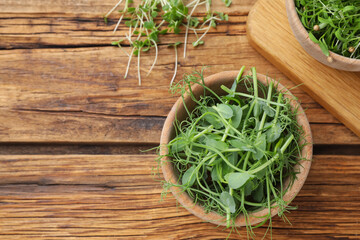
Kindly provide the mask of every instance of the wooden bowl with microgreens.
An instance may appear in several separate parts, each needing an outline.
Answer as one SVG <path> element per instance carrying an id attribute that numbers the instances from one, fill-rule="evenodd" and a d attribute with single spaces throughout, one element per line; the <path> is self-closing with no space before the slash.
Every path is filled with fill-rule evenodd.
<path id="1" fill-rule="evenodd" d="M 271 228 L 271 217 L 276 214 L 285 219 L 285 212 L 294 208 L 289 205 L 303 185 L 310 169 L 312 156 L 312 135 L 307 117 L 295 97 L 280 83 L 256 72 L 253 67 L 250 75 L 245 75 L 243 66 L 240 71 L 228 71 L 212 75 L 204 79 L 202 71 L 187 75 L 178 83 L 172 87 L 173 91 L 181 95 L 171 110 L 164 124 L 161 136 L 158 162 L 162 170 L 165 181 L 163 181 L 164 193 L 171 191 L 181 205 L 204 221 L 233 228 L 245 226 L 252 237 L 252 228 L 268 222 Z"/>
<path id="2" fill-rule="evenodd" d="M 296 38 L 307 53 L 320 62 L 330 67 L 341 70 L 359 72 L 360 68 L 360 1 L 348 0 L 286 0 L 286 9 L 289 23 Z"/>

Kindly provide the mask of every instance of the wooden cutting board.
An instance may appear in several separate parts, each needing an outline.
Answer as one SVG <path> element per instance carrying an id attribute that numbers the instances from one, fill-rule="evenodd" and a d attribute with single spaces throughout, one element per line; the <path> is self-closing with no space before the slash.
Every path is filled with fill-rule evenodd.
<path id="1" fill-rule="evenodd" d="M 308 94 L 359 136 L 360 136 L 360 73 L 348 72 L 338 70 L 330 68 L 318 62 L 305 52 L 297 41 L 292 32 L 286 15 L 285 2 L 282 0 L 258 0 L 249 14 L 247 25 L 247 34 L 251 45 L 295 83 L 304 85 L 301 86 Z"/>

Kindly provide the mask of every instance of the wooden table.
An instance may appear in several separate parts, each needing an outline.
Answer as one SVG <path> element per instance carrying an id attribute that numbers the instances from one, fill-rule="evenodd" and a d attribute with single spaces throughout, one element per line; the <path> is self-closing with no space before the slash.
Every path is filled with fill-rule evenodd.
<path id="1" fill-rule="evenodd" d="M 181 239 L 185 238 L 204 239 L 224 239 L 230 232 L 203 222 L 176 204 L 171 194 L 160 203 L 161 185 L 152 177 L 152 169 L 156 164 L 154 151 L 139 152 L 157 145 L 164 120 L 176 98 L 170 94 L 168 89 L 174 66 L 174 49 L 167 48 L 167 44 L 183 39 L 171 34 L 162 42 L 158 64 L 149 76 L 144 77 L 152 62 L 153 52 L 142 57 L 143 85 L 137 86 L 135 61 L 127 79 L 123 79 L 127 57 L 118 49 L 108 45 L 112 41 L 118 39 L 125 27 L 114 36 L 112 30 L 116 22 L 115 15 L 106 26 L 101 16 L 114 6 L 115 0 L 30 0 L 0 0 L 0 160 L 0 239 Z M 299 208 L 287 215 L 293 226 L 282 222 L 278 216 L 273 218 L 273 239 L 360 239 L 360 139 L 303 92 L 300 87 L 292 90 L 307 111 L 314 137 L 314 158 L 311 171 L 305 185 L 292 204 Z M 207 75 L 221 71 L 239 69 L 242 65 L 255 66 L 259 72 L 281 80 L 288 88 L 295 85 L 253 49 L 248 43 L 245 30 L 248 12 L 257 0 L 236 0 L 229 10 L 219 1 L 214 1 L 214 8 L 229 13 L 229 23 L 222 23 L 208 34 L 205 45 L 195 49 L 189 46 L 187 59 L 179 58 L 179 70 L 177 80 L 184 74 L 205 65 L 212 66 L 205 71 Z M 260 228 L 255 231 L 260 237 L 267 228 Z M 246 238 L 245 230 L 241 229 L 242 238 Z M 234 233 L 232 238 L 240 238 Z"/>

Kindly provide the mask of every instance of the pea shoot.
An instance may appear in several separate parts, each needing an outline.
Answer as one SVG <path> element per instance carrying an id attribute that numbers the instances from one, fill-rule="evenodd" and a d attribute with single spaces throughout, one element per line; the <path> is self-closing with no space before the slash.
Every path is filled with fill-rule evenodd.
<path id="1" fill-rule="evenodd" d="M 138 57 L 138 66 L 137 66 L 139 85 L 141 85 L 140 62 L 141 52 L 146 52 L 153 48 L 156 50 L 154 60 L 152 65 L 147 74 L 151 72 L 157 61 L 158 53 L 158 46 L 160 42 L 160 35 L 164 35 L 168 33 L 180 34 L 182 28 L 185 28 L 184 47 L 183 57 L 186 58 L 186 52 L 189 32 L 193 32 L 197 39 L 191 44 L 195 47 L 204 44 L 204 38 L 210 29 L 216 27 L 218 21 L 228 21 L 228 15 L 220 12 L 213 12 L 211 9 L 211 0 L 194 0 L 186 3 L 182 0 L 143 0 L 138 4 L 134 4 L 132 0 L 120 0 L 104 17 L 104 21 L 108 23 L 108 17 L 119 7 L 123 4 L 123 9 L 119 11 L 121 13 L 114 30 L 114 34 L 123 20 L 128 28 L 128 33 L 125 34 L 124 38 L 111 44 L 120 48 L 122 43 L 130 44 L 131 50 L 130 54 L 126 52 L 129 59 L 125 73 L 124 78 L 128 76 L 132 55 Z M 198 7 L 205 4 L 206 10 L 206 14 L 202 20 L 194 16 Z M 177 48 L 178 42 L 174 45 L 176 58 L 174 76 L 171 82 L 172 84 L 177 72 Z M 231 4 L 231 0 L 223 1 L 228 8 Z"/>
<path id="2" fill-rule="evenodd" d="M 268 222 L 271 230 L 271 209 L 275 206 L 279 208 L 278 215 L 287 220 L 284 213 L 292 208 L 282 198 L 291 186 L 296 177 L 294 167 L 301 159 L 301 150 L 303 146 L 299 145 L 299 141 L 303 136 L 303 130 L 296 121 L 297 109 L 291 108 L 289 99 L 284 97 L 283 93 L 276 90 L 278 86 L 272 81 L 266 86 L 257 80 L 256 68 L 252 68 L 252 75 L 245 75 L 243 66 L 231 87 L 221 86 L 225 94 L 219 95 L 203 84 L 203 72 L 197 72 L 186 76 L 171 89 L 175 92 L 180 92 L 182 96 L 189 95 L 196 105 L 193 111 L 184 105 L 189 117 L 183 120 L 175 119 L 174 123 L 176 135 L 167 145 L 168 152 L 166 156 L 159 156 L 159 164 L 162 164 L 163 158 L 170 159 L 178 175 L 178 180 L 176 184 L 165 181 L 164 185 L 165 193 L 171 186 L 179 187 L 191 197 L 195 203 L 202 205 L 207 212 L 213 211 L 224 217 L 227 227 L 234 227 L 235 220 L 240 214 L 244 215 L 247 222 L 248 237 L 254 237 L 253 228 Z M 249 219 L 250 213 L 260 209 L 268 209 L 267 213 L 260 224 L 252 227 Z M 204 94 L 197 98 L 192 94 L 191 87 L 197 84 L 204 88 Z M 284 180 L 290 178 L 290 184 L 285 187 Z M 245 88 L 247 91 L 238 91 Z"/>
<path id="3" fill-rule="evenodd" d="M 309 33 L 309 38 L 315 43 L 319 45 L 323 53 L 327 56 L 330 63 L 333 60 L 330 56 L 330 51 L 349 58 L 360 59 L 360 1 L 348 0 L 295 0 L 296 9 L 302 23 Z"/>

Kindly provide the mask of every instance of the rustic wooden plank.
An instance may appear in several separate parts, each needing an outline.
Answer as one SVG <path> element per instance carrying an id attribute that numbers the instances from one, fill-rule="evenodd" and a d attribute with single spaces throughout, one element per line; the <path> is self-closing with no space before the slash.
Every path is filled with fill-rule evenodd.
<path id="1" fill-rule="evenodd" d="M 159 143 L 160 135 L 163 123 L 165 119 L 161 117 L 121 116 L 110 116 L 98 114 L 87 114 L 59 112 L 25 111 L 0 111 L 0 136 L 1 142 L 25 142 L 29 143 L 36 142 L 48 143 L 46 142 L 67 143 L 81 142 L 89 143 Z"/>
<path id="2" fill-rule="evenodd" d="M 184 209 L 176 207 L 176 202 L 170 194 L 163 202 L 159 202 L 162 189 L 158 182 L 152 179 L 152 171 L 155 155 L 144 156 L 134 155 L 91 156 L 85 155 L 68 155 L 58 156 L 45 155 L 41 156 L 0 156 L 1 169 L 0 176 L 0 238 L 27 239 L 31 238 L 44 239 L 70 239 L 78 237 L 109 239 L 134 238 L 159 239 L 166 235 L 168 239 L 189 238 L 214 239 L 225 238 L 229 231 L 222 231 L 207 223 L 203 223 Z M 299 208 L 287 216 L 293 225 L 284 224 L 278 217 L 273 217 L 273 239 L 309 239 L 313 238 L 356 239 L 359 233 L 360 201 L 360 185 L 358 174 L 360 167 L 360 156 L 315 156 L 308 180 L 293 204 Z M 254 231 L 260 236 L 264 233 L 265 227 Z M 244 235 L 245 231 L 241 228 L 240 232 Z"/>
<path id="3" fill-rule="evenodd" d="M 151 154 L 144 155 L 136 154 L 110 155 L 90 155 L 82 154 L 76 155 L 72 154 L 70 155 L 0 155 L 0 185 L 13 184 L 23 184 L 30 183 L 42 185 L 82 184 L 91 185 L 100 185 L 106 187 L 153 187 L 159 184 L 154 179 L 152 175 L 156 173 L 157 161 L 157 155 Z M 319 188 L 328 187 L 335 185 L 355 185 L 360 184 L 358 174 L 360 167 L 359 156 L 318 155 L 314 157 L 311 170 L 311 177 L 306 182 Z M 342 173 L 346 173 L 346 177 L 341 177 Z M 131 186 L 125 184 L 132 184 Z"/>
<path id="4" fill-rule="evenodd" d="M 50 142 L 57 143 L 121 143 L 158 144 L 160 140 L 160 136 L 165 117 L 115 116 L 100 114 L 89 114 L 69 112 L 19 111 L 0 111 L 0 142 L 10 143 L 23 142 L 31 143 L 35 142 L 40 143 L 46 143 Z M 360 144 L 360 139 L 348 129 L 340 124 L 311 124 L 314 142 L 316 144 L 336 144 L 340 145 L 345 144 L 355 145 Z"/>
<path id="5" fill-rule="evenodd" d="M 0 2 L 0 12 L 9 13 L 9 12 L 14 13 L 60 13 L 65 14 L 72 13 L 96 13 L 101 16 L 109 11 L 118 1 L 116 0 L 104 0 L 100 2 L 96 0 L 63 0 L 65 1 L 55 0 L 50 1 L 34 0 L 29 1 L 21 0 L 5 0 Z M 245 0 L 237 2 L 234 1 L 231 6 L 231 8 L 227 8 L 222 1 L 218 0 L 212 2 L 213 9 L 217 11 L 226 12 L 240 12 L 249 11 L 251 7 L 257 0 Z"/>
<path id="6" fill-rule="evenodd" d="M 132 116 L 135 120 L 139 116 L 166 116 L 176 98 L 169 93 L 168 84 L 171 77 L 173 50 L 162 46 L 163 54 L 159 59 L 159 64 L 148 78 L 144 77 L 141 87 L 137 86 L 136 72 L 133 68 L 128 79 L 122 79 L 125 63 L 127 59 L 112 47 L 105 48 L 84 48 L 67 50 L 59 49 L 23 50 L 0 51 L 0 61 L 4 63 L 0 73 L 2 88 L 0 89 L 1 125 L 3 130 L 0 134 L 2 142 L 48 142 L 92 142 L 158 142 L 162 121 L 147 118 L 150 122 L 141 117 L 133 123 L 129 121 L 121 122 L 122 116 Z M 208 62 L 212 67 L 206 70 L 207 75 L 224 70 L 237 69 L 242 65 L 252 66 L 256 64 L 258 71 L 281 80 L 288 87 L 295 86 L 269 63 L 259 56 L 246 42 L 245 36 L 230 37 L 220 36 L 209 36 L 210 42 L 195 52 L 191 50 L 187 60 L 180 59 L 178 79 L 186 72 L 191 72 L 195 66 L 200 66 L 204 62 Z M 292 91 L 303 103 L 303 107 L 308 109 L 310 123 L 333 123 L 330 128 L 338 129 L 331 143 L 344 144 L 356 144 L 360 141 L 343 127 L 335 124 L 339 122 L 324 110 L 310 98 L 300 88 L 296 88 Z M 137 128 L 148 123 L 152 126 L 156 124 L 155 131 L 150 131 L 149 126 L 139 135 L 129 134 L 128 130 Z M 326 133 L 328 126 L 323 129 L 313 131 L 320 131 L 322 135 L 314 137 L 324 140 L 314 142 L 324 144 L 328 139 Z M 144 70 L 149 67 L 153 56 L 144 56 Z M 235 54 L 231 47 L 241 42 L 245 48 L 237 49 Z M 208 51 L 214 53 L 214 59 L 208 60 Z M 226 49 L 218 45 L 226 39 Z M 110 128 L 115 125 L 115 129 Z"/>
<path id="7" fill-rule="evenodd" d="M 51 14 L 47 13 L 41 14 L 20 14 L 0 14 L 0 35 L 2 40 L 0 43 L 0 49 L 33 48 L 75 47 L 88 46 L 110 46 L 111 41 L 116 41 L 120 38 L 124 38 L 124 34 L 128 32 L 128 28 L 123 24 L 119 25 L 118 30 L 114 35 L 113 30 L 117 23 L 117 19 L 110 19 L 107 25 L 99 15 L 89 14 Z M 211 28 L 207 35 L 244 35 L 246 31 L 246 26 L 247 13 L 241 13 L 241 15 L 231 15 L 228 22 L 219 22 L 216 29 Z M 160 45 L 164 45 L 175 42 L 184 38 L 184 29 L 179 35 L 173 34 L 169 34 L 160 37 Z M 194 39 L 194 34 L 189 32 L 190 39 Z M 196 16 L 202 18 L 204 14 L 200 14 Z M 193 47 L 190 41 L 189 48 Z"/>

